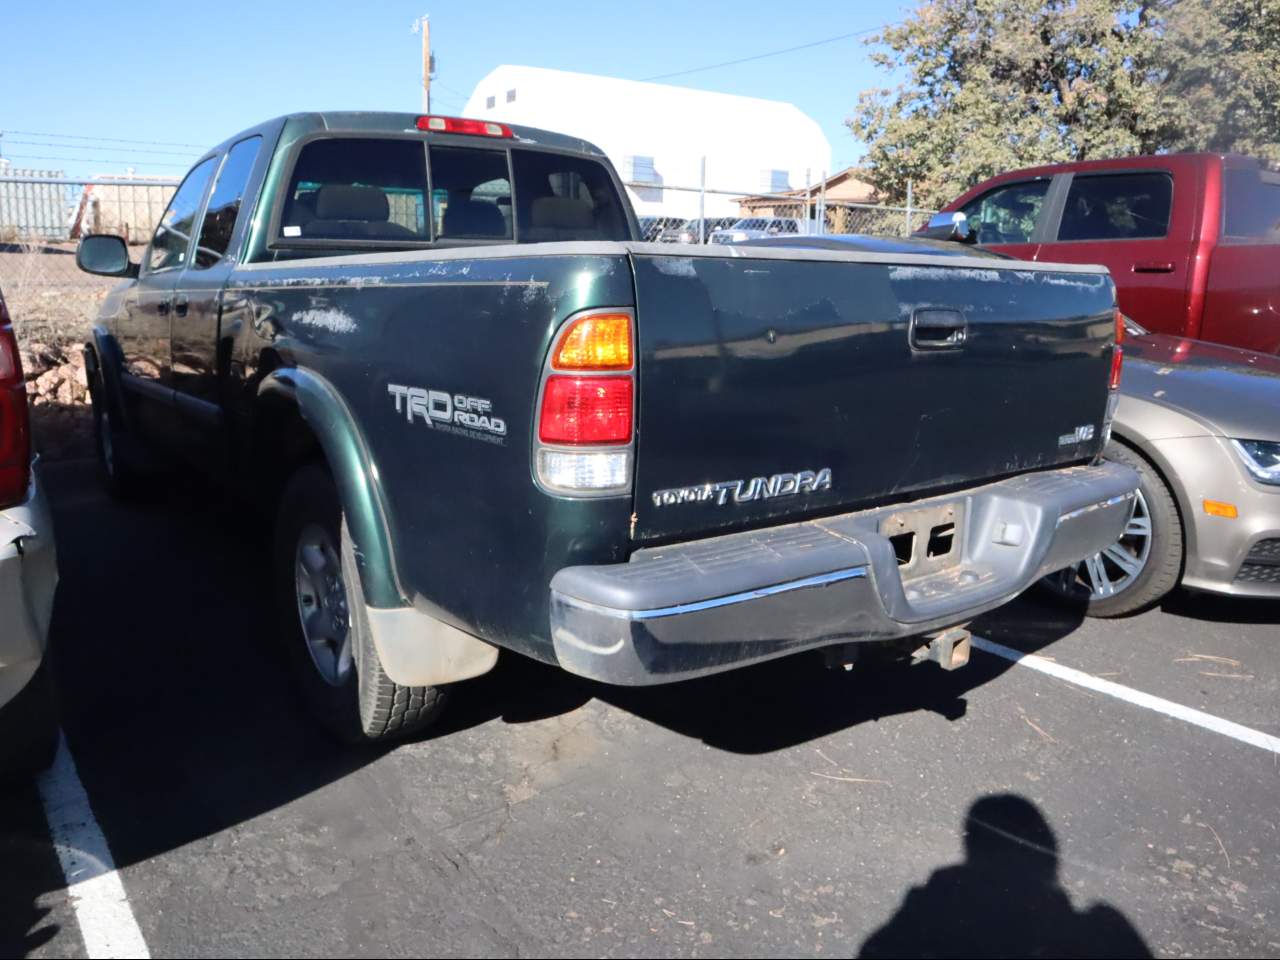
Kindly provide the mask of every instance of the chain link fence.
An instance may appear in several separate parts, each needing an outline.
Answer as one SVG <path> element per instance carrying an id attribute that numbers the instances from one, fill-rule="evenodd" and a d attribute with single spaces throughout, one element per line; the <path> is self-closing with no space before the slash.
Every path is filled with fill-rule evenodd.
<path id="1" fill-rule="evenodd" d="M 113 233 L 124 237 L 134 246 L 133 255 L 137 260 L 177 186 L 177 179 L 126 176 L 88 179 L 67 178 L 57 171 L 10 169 L 0 170 L 0 286 L 25 351 L 57 353 L 82 339 L 98 305 L 117 281 L 81 272 L 75 265 L 75 247 L 80 237 L 93 233 Z"/>
<path id="2" fill-rule="evenodd" d="M 625 183 L 636 209 L 643 239 L 650 242 L 675 243 L 723 243 L 779 235 L 860 234 L 890 237 L 907 237 L 924 225 L 935 211 L 923 208 L 891 206 L 826 198 L 821 186 L 782 193 L 758 193 L 698 187 L 676 186 L 639 181 Z M 705 217 L 690 211 L 705 210 Z"/>

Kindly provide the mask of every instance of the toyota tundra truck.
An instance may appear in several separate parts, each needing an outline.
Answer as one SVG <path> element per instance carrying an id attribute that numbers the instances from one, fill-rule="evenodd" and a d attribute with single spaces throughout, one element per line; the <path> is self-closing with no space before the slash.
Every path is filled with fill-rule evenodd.
<path id="1" fill-rule="evenodd" d="M 314 716 L 342 740 L 373 741 L 422 727 L 438 716 L 452 685 L 490 670 L 503 648 L 607 684 L 664 684 L 812 649 L 845 663 L 868 651 L 960 665 L 968 652 L 963 624 L 1119 537 L 1138 482 L 1130 468 L 1101 461 L 1120 367 L 1114 286 L 1104 267 L 1017 262 L 944 243 L 836 250 L 643 243 L 616 171 L 594 145 L 557 133 L 468 119 L 379 113 L 311 113 L 270 120 L 210 149 L 180 183 L 139 264 L 118 236 L 83 238 L 76 259 L 88 272 L 119 277 L 85 346 L 102 477 L 115 495 L 137 495 L 163 460 L 228 481 L 274 519 L 273 562 L 282 636 Z"/>

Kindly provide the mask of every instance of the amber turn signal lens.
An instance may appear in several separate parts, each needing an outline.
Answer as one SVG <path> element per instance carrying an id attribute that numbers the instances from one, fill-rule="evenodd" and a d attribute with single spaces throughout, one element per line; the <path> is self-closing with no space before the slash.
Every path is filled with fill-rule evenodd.
<path id="1" fill-rule="evenodd" d="M 1234 519 L 1238 518 L 1238 509 L 1234 504 L 1212 500 L 1204 499 L 1203 506 L 1206 514 L 1230 519 Z"/>
<path id="2" fill-rule="evenodd" d="M 627 314 L 590 314 L 574 320 L 560 337 L 553 358 L 552 365 L 555 370 L 625 370 L 632 366 L 630 318 Z"/>

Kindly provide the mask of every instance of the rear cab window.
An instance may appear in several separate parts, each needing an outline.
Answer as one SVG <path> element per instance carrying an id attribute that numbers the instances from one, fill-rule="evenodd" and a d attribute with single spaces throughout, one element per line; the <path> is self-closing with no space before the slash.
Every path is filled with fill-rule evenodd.
<path id="1" fill-rule="evenodd" d="M 275 248 L 320 246 L 334 248 L 443 246 L 494 243 L 630 239 L 629 220 L 607 166 L 589 157 L 511 146 L 475 146 L 398 137 L 325 136 L 303 144 L 297 155 L 272 242 Z"/>
<path id="2" fill-rule="evenodd" d="M 426 213 L 427 182 L 424 144 L 420 141 L 389 138 L 324 138 L 307 143 L 299 154 L 285 199 L 279 232 L 283 239 L 395 242 L 427 241 L 429 237 Z"/>
<path id="3" fill-rule="evenodd" d="M 1280 173 L 1249 167 L 1228 167 L 1224 172 L 1224 211 L 1223 234 L 1229 240 L 1261 240 L 1280 243 Z"/>
<path id="4" fill-rule="evenodd" d="M 1163 238 L 1167 235 L 1172 207 L 1173 180 L 1169 173 L 1153 171 L 1135 173 L 1075 175 L 1068 190 L 1056 239 L 1060 242 L 1077 241 L 1098 241 Z"/>

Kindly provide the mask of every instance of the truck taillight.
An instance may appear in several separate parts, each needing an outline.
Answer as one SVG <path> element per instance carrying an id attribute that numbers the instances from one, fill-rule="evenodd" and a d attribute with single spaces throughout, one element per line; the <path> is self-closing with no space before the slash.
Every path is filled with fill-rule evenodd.
<path id="1" fill-rule="evenodd" d="M 0 507 L 10 506 L 25 499 L 30 481 L 30 428 L 24 380 L 16 339 L 3 303 L 0 300 Z"/>
<path id="2" fill-rule="evenodd" d="M 1123 349 L 1122 344 L 1125 332 L 1125 318 L 1122 312 L 1117 308 L 1114 313 L 1115 321 L 1115 341 L 1112 354 L 1109 386 L 1112 391 L 1118 390 L 1121 382 L 1123 363 Z"/>
<path id="3" fill-rule="evenodd" d="M 632 316 L 630 310 L 595 310 L 582 313 L 565 323 L 554 340 L 542 378 L 535 441 L 535 471 L 540 485 L 550 492 L 572 496 L 596 496 L 626 493 L 630 489 L 634 424 L 635 391 Z"/>
<path id="4" fill-rule="evenodd" d="M 631 377 L 574 377 L 557 375 L 548 378 L 545 385 L 539 427 L 539 438 L 544 443 L 579 445 L 629 443 L 631 438 L 633 393 Z"/>

